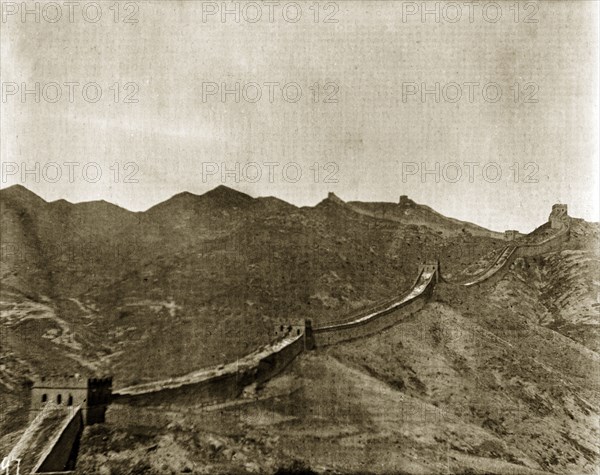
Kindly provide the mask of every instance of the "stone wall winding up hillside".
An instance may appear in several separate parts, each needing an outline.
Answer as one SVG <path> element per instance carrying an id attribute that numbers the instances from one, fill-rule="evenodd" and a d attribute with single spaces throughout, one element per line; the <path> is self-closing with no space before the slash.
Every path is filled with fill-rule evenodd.
<path id="1" fill-rule="evenodd" d="M 349 321 L 320 327 L 313 329 L 309 326 L 297 334 L 288 335 L 259 352 L 251 354 L 233 363 L 197 372 L 177 378 L 124 388 L 113 393 L 117 402 L 125 402 L 145 405 L 176 404 L 216 404 L 239 396 L 246 387 L 252 384 L 262 384 L 278 374 L 305 349 L 330 345 L 340 342 L 371 335 L 402 320 L 407 312 L 397 312 L 403 308 L 410 313 L 420 310 L 432 290 L 438 270 L 438 264 L 427 264 L 421 269 L 412 288 L 400 298 L 368 313 L 354 318 Z"/>
<path id="2" fill-rule="evenodd" d="M 555 251 L 560 249 L 562 244 L 569 239 L 569 227 L 565 227 L 548 238 L 538 243 L 527 243 L 511 245 L 504 248 L 497 258 L 494 261 L 490 267 L 473 279 L 461 284 L 468 287 L 485 283 L 492 284 L 501 279 L 505 275 L 513 261 L 518 257 L 529 257 Z"/>
<path id="3" fill-rule="evenodd" d="M 315 328 L 313 332 L 314 343 L 316 347 L 326 346 L 345 341 L 364 337 L 380 331 L 401 321 L 407 314 L 416 312 L 422 308 L 426 299 L 433 287 L 437 270 L 437 265 L 428 265 L 421 269 L 414 285 L 408 293 L 398 300 L 388 303 L 368 314 L 346 322 Z M 401 308 L 404 312 L 398 312 Z"/>

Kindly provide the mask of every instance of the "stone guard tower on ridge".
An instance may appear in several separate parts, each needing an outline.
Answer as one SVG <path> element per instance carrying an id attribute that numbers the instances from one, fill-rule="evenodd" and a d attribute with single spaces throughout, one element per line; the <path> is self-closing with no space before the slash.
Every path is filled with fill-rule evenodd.
<path id="1" fill-rule="evenodd" d="M 518 230 L 507 230 L 504 232 L 504 236 L 505 240 L 509 241 L 513 241 L 519 238 L 520 234 Z"/>
<path id="2" fill-rule="evenodd" d="M 399 202 L 397 203 L 401 206 L 406 207 L 415 207 L 416 205 L 417 204 L 406 195 L 400 195 Z"/>
<path id="3" fill-rule="evenodd" d="M 49 403 L 59 407 L 75 407 L 81 405 L 84 424 L 88 425 L 105 422 L 106 407 L 111 403 L 112 391 L 112 377 L 98 378 L 86 378 L 77 375 L 68 377 L 43 377 L 35 381 L 32 389 L 31 400 L 31 414 L 32 418 Z"/>
<path id="4" fill-rule="evenodd" d="M 549 217 L 549 221 L 552 229 L 560 229 L 568 225 L 568 210 L 566 204 L 554 204 L 552 207 L 552 211 Z"/>
<path id="5" fill-rule="evenodd" d="M 312 334 L 312 321 L 309 319 L 305 319 L 300 322 L 292 324 L 278 324 L 274 325 L 274 337 L 278 339 L 303 335 L 305 348 L 308 349 L 312 349 L 314 345 Z"/>

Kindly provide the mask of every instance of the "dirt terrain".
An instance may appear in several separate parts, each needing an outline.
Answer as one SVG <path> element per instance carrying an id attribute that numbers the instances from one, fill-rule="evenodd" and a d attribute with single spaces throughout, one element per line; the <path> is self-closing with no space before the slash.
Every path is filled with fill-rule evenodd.
<path id="1" fill-rule="evenodd" d="M 571 238 L 562 251 L 515 261 L 506 277 L 491 287 L 466 289 L 454 283 L 484 268 L 507 244 L 499 234 L 451 219 L 415 202 L 347 204 L 331 197 L 314 207 L 298 208 L 274 198 L 254 198 L 222 186 L 202 196 L 183 193 L 142 213 L 133 213 L 104 202 L 73 204 L 63 201 L 47 203 L 21 186 L 0 190 L 2 245 L 0 300 L 0 453 L 6 453 L 27 425 L 29 388 L 34 375 L 114 373 L 116 388 L 180 375 L 212 365 L 230 362 L 269 341 L 274 324 L 310 318 L 316 323 L 341 318 L 359 308 L 399 294 L 410 286 L 421 262 L 439 257 L 446 282 L 439 283 L 431 302 L 406 321 L 378 335 L 300 356 L 281 376 L 232 403 L 214 407 L 164 407 L 147 409 L 110 406 L 107 424 L 85 428 L 76 471 L 81 474 L 172 473 L 434 473 L 595 474 L 599 463 L 599 341 L 598 225 L 571 218 Z M 548 231 L 542 226 L 529 239 L 538 239 Z"/>

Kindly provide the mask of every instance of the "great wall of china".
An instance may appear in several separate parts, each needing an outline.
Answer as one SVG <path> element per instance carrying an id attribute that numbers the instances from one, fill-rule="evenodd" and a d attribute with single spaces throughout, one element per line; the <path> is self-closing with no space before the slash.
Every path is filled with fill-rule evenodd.
<path id="1" fill-rule="evenodd" d="M 75 460 L 79 437 L 85 424 L 104 422 L 104 413 L 109 404 L 156 407 L 167 404 L 195 406 L 211 406 L 238 398 L 248 389 L 262 384 L 280 373 L 302 352 L 320 348 L 373 335 L 400 322 L 423 308 L 431 296 L 436 283 L 444 280 L 440 274 L 439 261 L 425 263 L 420 269 L 413 285 L 405 294 L 366 310 L 343 321 L 338 321 L 313 328 L 309 319 L 299 324 L 279 325 L 275 328 L 274 342 L 232 363 L 198 371 L 179 377 L 119 389 L 111 393 L 112 379 L 108 378 L 74 382 L 40 380 L 35 383 L 32 393 L 32 421 L 11 452 L 2 462 L 2 469 L 18 462 L 23 473 L 55 473 L 68 474 Z M 549 236 L 538 242 L 514 241 L 503 249 L 487 268 L 465 282 L 445 282 L 468 287 L 485 284 L 489 286 L 503 278 L 516 258 L 534 256 L 559 250 L 569 236 L 568 218 L 566 205 L 554 205 L 549 220 Z"/>
<path id="2" fill-rule="evenodd" d="M 554 230 L 551 235 L 541 241 L 532 243 L 515 241 L 504 248 L 490 266 L 481 273 L 474 277 L 461 284 L 468 287 L 481 284 L 491 285 L 501 280 L 508 271 L 512 262 L 519 257 L 530 257 L 560 250 L 562 244 L 569 239 L 570 231 L 567 212 L 566 205 L 553 205 L 552 212 L 549 218 L 550 229 Z"/>
<path id="3" fill-rule="evenodd" d="M 502 279 L 509 269 L 514 260 L 520 257 L 530 257 L 560 250 L 562 244 L 568 240 L 569 236 L 569 228 L 566 227 L 559 230 L 552 236 L 537 243 L 526 243 L 512 244 L 504 247 L 489 267 L 477 275 L 459 284 L 467 287 L 482 284 L 490 285 L 497 282 Z M 454 282 L 447 281 L 449 284 Z"/>

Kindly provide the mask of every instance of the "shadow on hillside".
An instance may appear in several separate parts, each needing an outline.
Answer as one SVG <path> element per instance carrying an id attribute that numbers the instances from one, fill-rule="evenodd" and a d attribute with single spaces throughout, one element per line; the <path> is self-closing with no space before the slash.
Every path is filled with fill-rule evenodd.
<path id="1" fill-rule="evenodd" d="M 317 475 L 317 472 L 315 472 L 305 465 L 303 462 L 297 460 L 288 466 L 280 468 L 276 471 L 274 475 Z"/>

